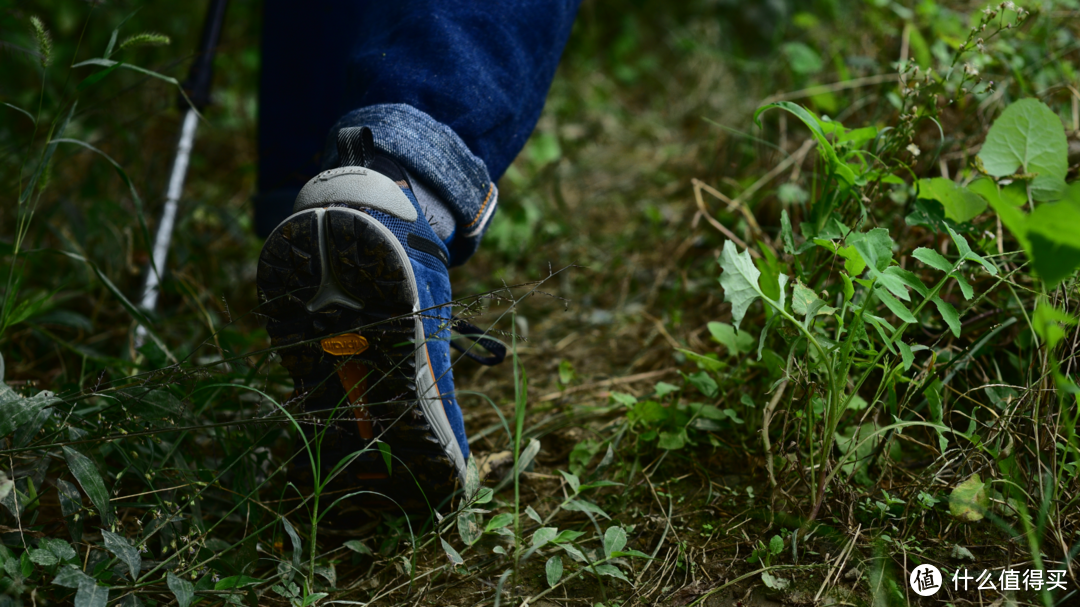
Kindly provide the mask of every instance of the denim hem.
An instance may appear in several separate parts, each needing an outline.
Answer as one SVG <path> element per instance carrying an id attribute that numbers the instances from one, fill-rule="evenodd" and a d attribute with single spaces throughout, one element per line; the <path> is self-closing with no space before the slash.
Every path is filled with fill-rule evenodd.
<path id="1" fill-rule="evenodd" d="M 376 148 L 390 156 L 437 193 L 450 209 L 456 224 L 455 235 L 449 246 L 451 267 L 462 264 L 475 252 L 497 205 L 497 189 L 483 161 L 472 153 L 456 133 L 424 112 L 404 104 L 382 104 L 360 108 L 342 116 L 330 131 L 325 149 L 323 169 L 332 168 L 338 163 L 337 132 L 342 128 L 367 126 L 373 131 Z"/>

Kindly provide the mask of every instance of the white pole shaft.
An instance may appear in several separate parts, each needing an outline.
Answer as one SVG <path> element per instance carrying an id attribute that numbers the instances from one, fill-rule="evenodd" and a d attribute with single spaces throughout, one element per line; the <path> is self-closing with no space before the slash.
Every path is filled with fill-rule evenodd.
<path id="1" fill-rule="evenodd" d="M 197 113 L 189 108 L 185 113 L 180 137 L 168 185 L 165 204 L 156 232 L 152 254 L 153 262 L 147 270 L 145 284 L 140 305 L 143 310 L 152 311 L 156 308 L 161 278 L 164 274 L 177 214 L 178 202 L 182 193 L 193 145 L 198 119 Z M 141 324 L 136 331 L 136 347 L 141 346 L 146 336 L 146 329 Z"/>

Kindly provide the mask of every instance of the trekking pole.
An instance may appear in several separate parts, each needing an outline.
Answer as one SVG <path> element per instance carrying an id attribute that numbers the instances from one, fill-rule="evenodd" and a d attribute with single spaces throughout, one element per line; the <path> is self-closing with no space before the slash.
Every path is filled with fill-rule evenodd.
<path id="1" fill-rule="evenodd" d="M 146 271 L 144 288 L 139 306 L 142 310 L 151 311 L 155 310 L 177 216 L 178 202 L 183 189 L 200 112 L 209 104 L 212 78 L 212 63 L 220 38 L 227 0 L 210 0 L 202 30 L 198 52 L 183 85 L 187 98 L 180 94 L 178 102 L 184 113 L 180 135 L 167 187 L 165 204 L 156 231 L 152 253 L 152 261 Z M 141 347 L 147 336 L 147 328 L 140 323 L 135 332 L 135 348 Z"/>

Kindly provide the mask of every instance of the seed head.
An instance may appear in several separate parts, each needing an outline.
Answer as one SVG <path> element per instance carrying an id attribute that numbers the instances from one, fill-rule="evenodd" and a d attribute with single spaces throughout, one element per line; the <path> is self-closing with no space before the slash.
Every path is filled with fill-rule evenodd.
<path id="1" fill-rule="evenodd" d="M 43 69 L 47 68 L 51 61 L 52 47 L 52 42 L 50 33 L 45 27 L 41 19 L 36 16 L 30 16 L 31 28 L 38 45 L 40 64 Z"/>

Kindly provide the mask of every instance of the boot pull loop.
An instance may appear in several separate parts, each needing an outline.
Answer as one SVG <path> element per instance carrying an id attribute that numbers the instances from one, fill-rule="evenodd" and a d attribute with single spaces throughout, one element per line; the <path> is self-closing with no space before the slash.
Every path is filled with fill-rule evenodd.
<path id="1" fill-rule="evenodd" d="M 373 132 L 370 128 L 366 127 L 349 127 L 340 129 L 337 138 L 337 146 L 339 157 L 339 165 L 343 167 L 352 166 L 367 167 L 373 159 L 375 154 L 375 148 Z"/>

